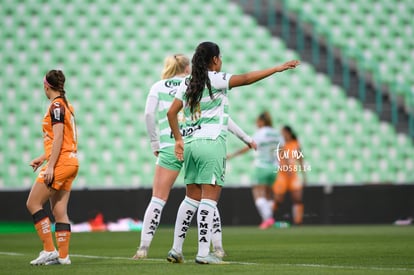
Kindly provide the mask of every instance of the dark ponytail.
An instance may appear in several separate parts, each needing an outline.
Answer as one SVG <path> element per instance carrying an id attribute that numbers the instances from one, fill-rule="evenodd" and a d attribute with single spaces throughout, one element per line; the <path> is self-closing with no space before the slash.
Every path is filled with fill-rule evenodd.
<path id="1" fill-rule="evenodd" d="M 297 140 L 297 136 L 296 134 L 290 126 L 286 125 L 283 127 L 283 131 L 284 130 L 290 134 L 293 140 Z"/>
<path id="2" fill-rule="evenodd" d="M 192 59 L 192 71 L 191 76 L 187 90 L 185 94 L 192 114 L 195 111 L 202 98 L 205 87 L 207 86 L 211 100 L 213 97 L 210 80 L 208 74 L 208 70 L 211 63 L 214 57 L 218 57 L 220 55 L 220 51 L 218 45 L 212 42 L 204 42 L 199 44 L 196 49 Z"/>
<path id="3" fill-rule="evenodd" d="M 68 109 L 70 110 L 67 99 L 66 98 L 66 92 L 64 89 L 65 80 L 65 76 L 61 70 L 50 70 L 46 75 L 45 77 L 47 82 L 53 90 L 55 90 L 59 92 L 60 93 L 60 97 L 62 97 Z"/>

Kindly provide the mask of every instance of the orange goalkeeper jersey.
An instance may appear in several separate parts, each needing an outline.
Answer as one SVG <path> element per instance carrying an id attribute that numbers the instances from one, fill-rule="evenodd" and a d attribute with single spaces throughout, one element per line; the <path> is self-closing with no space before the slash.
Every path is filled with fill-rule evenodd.
<path id="1" fill-rule="evenodd" d="M 53 126 L 58 123 L 64 123 L 64 128 L 63 141 L 58 160 L 55 166 L 64 165 L 78 165 L 77 150 L 77 133 L 73 106 L 68 103 L 68 107 L 65 103 L 64 99 L 61 97 L 56 97 L 51 103 L 43 119 L 43 129 L 44 147 L 46 158 L 48 161 L 51 155 L 53 139 L 54 139 Z"/>

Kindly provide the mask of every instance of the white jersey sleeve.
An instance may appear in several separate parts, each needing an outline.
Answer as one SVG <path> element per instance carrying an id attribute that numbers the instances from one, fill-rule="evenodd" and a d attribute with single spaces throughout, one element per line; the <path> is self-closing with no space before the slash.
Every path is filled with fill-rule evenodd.
<path id="1" fill-rule="evenodd" d="M 229 81 L 232 75 L 228 73 L 224 72 L 215 72 L 210 74 L 209 73 L 210 80 L 212 84 L 213 86 L 214 84 L 214 88 L 219 89 L 224 89 L 228 90 L 229 88 Z"/>
<path id="2" fill-rule="evenodd" d="M 251 137 L 244 132 L 232 119 L 233 118 L 229 117 L 228 124 L 228 130 L 233 134 L 239 138 L 241 140 L 248 145 L 253 141 L 252 137 Z"/>
<path id="3" fill-rule="evenodd" d="M 154 97 L 158 98 L 159 97 L 158 95 L 158 91 L 157 87 L 158 85 L 158 81 L 157 83 L 153 84 L 148 95 L 148 97 Z"/>
<path id="4" fill-rule="evenodd" d="M 178 88 L 176 93 L 175 98 L 181 101 L 184 101 L 184 96 L 187 89 L 187 86 L 189 79 L 188 77 L 183 80 Z"/>
<path id="5" fill-rule="evenodd" d="M 158 95 L 157 97 L 151 94 L 151 91 L 147 98 L 145 109 L 145 120 L 147 132 L 150 138 L 151 147 L 154 153 L 160 149 L 159 138 L 157 133 L 156 120 L 156 114 L 158 106 Z"/>

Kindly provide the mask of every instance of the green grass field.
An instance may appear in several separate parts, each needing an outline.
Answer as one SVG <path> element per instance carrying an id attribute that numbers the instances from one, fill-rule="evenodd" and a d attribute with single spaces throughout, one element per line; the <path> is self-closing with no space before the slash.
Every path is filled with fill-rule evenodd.
<path id="1" fill-rule="evenodd" d="M 257 274 L 403 274 L 414 273 L 414 227 L 372 226 L 304 226 L 304 227 L 263 231 L 250 227 L 224 227 L 224 244 L 228 255 L 225 259 L 229 264 L 216 266 L 197 265 L 193 261 L 196 251 L 196 231 L 193 227 L 188 236 L 184 249 L 186 264 L 169 264 L 165 259 L 166 255 L 172 244 L 172 228 L 160 228 L 154 240 L 150 252 L 149 259 L 141 261 L 129 260 L 134 253 L 139 240 L 139 233 L 73 233 L 71 245 L 71 254 L 72 266 L 30 266 L 29 261 L 36 257 L 41 248 L 36 233 L 0 234 L 0 274 L 97 274 L 101 275 L 110 274 Z"/>

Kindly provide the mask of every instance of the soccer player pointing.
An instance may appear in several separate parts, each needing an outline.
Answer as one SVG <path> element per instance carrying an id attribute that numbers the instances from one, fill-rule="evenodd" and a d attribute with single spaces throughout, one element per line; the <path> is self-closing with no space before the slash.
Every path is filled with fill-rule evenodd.
<path id="1" fill-rule="evenodd" d="M 166 57 L 161 77 L 162 79 L 158 81 L 152 86 L 148 95 L 145 110 L 145 118 L 147 130 L 150 140 L 152 150 L 157 159 L 153 183 L 152 196 L 144 215 L 140 244 L 133 258 L 136 259 L 143 259 L 147 257 L 150 246 L 157 229 L 160 222 L 163 209 L 169 196 L 170 191 L 183 165 L 182 161 L 177 160 L 174 153 L 175 140 L 173 139 L 166 115 L 175 96 L 175 94 L 184 77 L 190 73 L 190 60 L 182 54 L 177 54 Z M 182 254 L 182 246 L 186 235 L 181 233 L 180 237 L 174 239 L 174 246 L 178 255 L 174 255 L 172 259 L 175 262 L 180 263 L 184 261 Z M 252 138 L 248 136 L 232 121 L 229 124 L 229 130 L 251 147 Z M 217 253 L 220 251 L 222 256 L 225 254 L 221 242 L 221 234 L 214 234 L 213 242 Z M 191 205 L 198 206 L 200 198 L 196 200 L 190 200 Z M 159 131 L 157 132 L 157 124 L 156 120 L 158 112 L 158 123 Z M 183 128 L 183 135 L 190 130 Z M 214 216 L 219 220 L 219 214 L 217 211 Z M 186 211 L 189 210 L 183 206 L 179 209 Z M 221 233 L 220 229 L 217 233 Z"/>
<path id="2" fill-rule="evenodd" d="M 275 67 L 239 75 L 233 75 L 221 72 L 222 61 L 218 45 L 211 42 L 203 42 L 197 47 L 192 59 L 192 72 L 190 77 L 180 85 L 175 98 L 167 114 L 169 123 L 175 140 L 175 155 L 180 160 L 184 160 L 185 172 L 185 182 L 187 186 L 187 197 L 192 198 L 202 197 L 200 203 L 197 214 L 198 226 L 198 251 L 196 262 L 202 264 L 219 264 L 222 260 L 209 253 L 214 214 L 221 190 L 224 183 L 226 155 L 226 140 L 229 115 L 227 93 L 231 88 L 254 83 L 275 73 L 295 68 L 299 63 L 298 61 L 290 61 Z M 187 135 L 183 138 L 181 134 L 177 116 L 183 106 L 186 125 L 196 129 L 191 136 Z"/>

